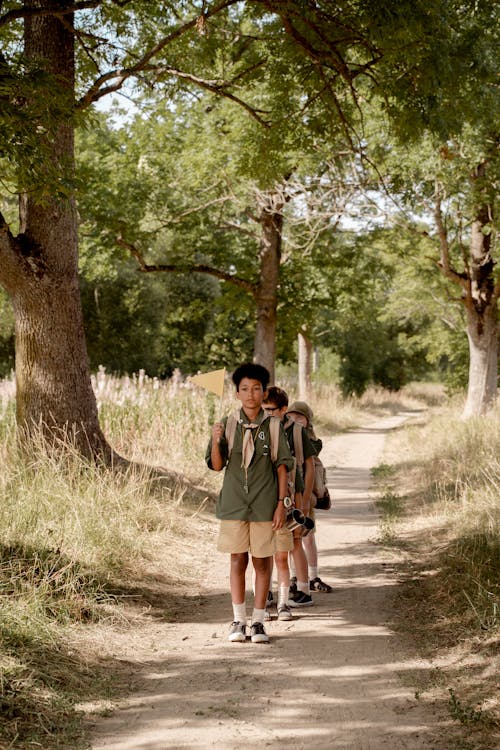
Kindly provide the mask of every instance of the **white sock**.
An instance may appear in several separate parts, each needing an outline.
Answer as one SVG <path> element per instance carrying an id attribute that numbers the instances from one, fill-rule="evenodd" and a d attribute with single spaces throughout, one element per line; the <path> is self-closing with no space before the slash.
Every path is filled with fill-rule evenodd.
<path id="1" fill-rule="evenodd" d="M 310 580 L 314 580 L 317 576 L 318 578 L 318 566 L 308 566 L 309 581 Z"/>
<path id="2" fill-rule="evenodd" d="M 259 622 L 263 624 L 265 619 L 265 609 L 260 609 L 254 608 L 252 613 L 252 617 L 251 622 L 253 624 L 257 622 Z"/>
<path id="3" fill-rule="evenodd" d="M 290 576 L 292 577 L 296 577 L 296 572 L 292 554 L 290 552 L 289 557 L 289 564 Z"/>
<path id="4" fill-rule="evenodd" d="M 241 622 L 246 624 L 246 603 L 244 602 L 240 604 L 236 604 L 232 602 L 234 622 Z"/>
<path id="5" fill-rule="evenodd" d="M 280 585 L 278 591 L 278 608 L 279 608 L 286 604 L 288 600 L 289 596 L 289 586 L 287 585 Z"/>
<path id="6" fill-rule="evenodd" d="M 302 592 L 308 594 L 309 594 L 309 582 L 297 581 L 297 589 Z"/>

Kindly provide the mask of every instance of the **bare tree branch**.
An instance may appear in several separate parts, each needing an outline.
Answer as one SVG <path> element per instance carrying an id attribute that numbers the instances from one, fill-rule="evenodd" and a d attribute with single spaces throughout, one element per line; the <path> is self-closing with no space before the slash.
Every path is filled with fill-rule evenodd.
<path id="1" fill-rule="evenodd" d="M 264 110 L 256 109 L 243 100 L 226 90 L 235 81 L 224 81 L 220 82 L 203 79 L 191 74 L 172 68 L 159 66 L 157 69 L 162 75 L 173 75 L 181 79 L 189 81 L 200 87 L 213 93 L 228 99 L 236 103 L 243 108 L 261 125 L 269 128 L 271 124 L 260 117 L 259 112 L 264 112 Z M 261 61 L 258 65 L 253 66 L 244 72 L 251 71 L 265 63 L 265 61 Z M 162 80 L 159 76 L 156 80 Z M 143 69 L 148 71 L 148 68 Z M 240 78 L 242 74 L 237 77 Z"/>
<path id="2" fill-rule="evenodd" d="M 440 186 L 436 184 L 436 193 L 434 214 L 440 246 L 440 259 L 437 264 L 443 275 L 462 287 L 468 293 L 470 293 L 470 282 L 468 274 L 464 273 L 460 274 L 451 266 L 449 245 L 446 231 L 443 220 L 441 207 L 442 199 L 442 192 Z"/>
<path id="3" fill-rule="evenodd" d="M 221 223 L 219 227 L 219 231 L 231 230 L 235 230 L 257 241 L 258 234 L 240 225 L 235 222 L 226 220 Z M 256 221 L 256 216 L 252 220 Z"/>
<path id="4" fill-rule="evenodd" d="M 150 49 L 131 67 L 109 71 L 98 77 L 90 88 L 80 99 L 77 106 L 83 108 L 98 100 L 107 94 L 119 90 L 126 80 L 136 75 L 144 70 L 158 53 L 174 41 L 189 31 L 199 26 L 200 15 L 182 24 L 167 36 L 162 38 L 155 46 Z M 239 0 L 224 0 L 205 10 L 202 17 L 204 21 L 218 13 L 222 10 L 235 4 Z M 115 80 L 115 83 L 105 86 L 106 81 Z"/>
<path id="5" fill-rule="evenodd" d="M 140 272 L 149 273 L 167 272 L 172 273 L 202 273 L 210 275 L 233 284 L 244 290 L 254 296 L 257 291 L 257 285 L 247 280 L 232 274 L 210 266 L 206 264 L 198 264 L 192 263 L 183 265 L 165 264 L 147 264 L 140 250 L 133 244 L 126 241 L 119 235 L 116 240 L 118 245 L 128 250 L 138 263 Z"/>
<path id="6" fill-rule="evenodd" d="M 64 8 L 32 8 L 26 7 L 10 10 L 0 17 L 0 27 L 4 26 L 13 21 L 23 18 L 29 18 L 45 16 L 53 16 L 60 17 L 71 14 L 76 11 L 96 8 L 102 5 L 103 0 L 83 0 L 80 2 L 76 2 Z M 131 0 L 111 0 L 112 3 L 120 7 L 125 7 Z"/>
<path id="7" fill-rule="evenodd" d="M 232 196 L 221 196 L 207 202 L 207 203 L 190 208 L 174 216 L 170 219 L 160 221 L 156 229 L 162 229 L 178 223 L 188 216 L 194 213 L 200 212 L 212 206 L 225 203 L 232 200 Z"/>

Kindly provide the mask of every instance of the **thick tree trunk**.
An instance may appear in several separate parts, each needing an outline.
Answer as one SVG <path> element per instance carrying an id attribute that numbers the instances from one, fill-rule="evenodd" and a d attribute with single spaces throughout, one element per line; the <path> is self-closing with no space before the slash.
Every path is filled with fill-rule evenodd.
<path id="1" fill-rule="evenodd" d="M 480 315 L 473 308 L 467 310 L 467 332 L 469 343 L 469 377 L 466 403 L 462 414 L 463 418 L 484 415 L 495 401 L 497 394 L 498 364 L 498 330 L 496 309 L 491 307 Z"/>
<path id="2" fill-rule="evenodd" d="M 283 202 L 282 195 L 268 193 L 262 199 L 260 216 L 261 230 L 261 236 L 259 256 L 260 261 L 259 280 L 255 296 L 256 304 L 256 328 L 254 344 L 254 361 L 265 366 L 271 374 L 271 383 L 274 383 L 276 340 L 277 302 L 279 283 L 283 218 L 282 214 Z"/>
<path id="3" fill-rule="evenodd" d="M 474 209 L 471 232 L 469 257 L 461 274 L 451 266 L 450 249 L 445 226 L 441 212 L 442 188 L 437 184 L 437 199 L 435 215 L 440 240 L 441 254 L 439 265 L 444 276 L 450 279 L 462 288 L 462 299 L 466 312 L 469 347 L 469 377 L 466 403 L 462 414 L 463 418 L 482 415 L 490 409 L 497 397 L 498 371 L 498 299 L 500 292 L 500 279 L 495 282 L 491 242 L 491 227 L 493 220 L 493 208 L 492 203 L 493 187 L 487 178 L 488 160 L 484 160 L 470 175 L 471 187 Z"/>
<path id="4" fill-rule="evenodd" d="M 298 333 L 298 363 L 299 385 L 299 399 L 309 402 L 311 395 L 311 377 L 313 357 L 313 347 L 305 329 Z"/>
<path id="5" fill-rule="evenodd" d="M 95 397 L 92 389 L 84 336 L 78 282 L 76 278 L 61 278 L 54 274 L 45 274 L 43 278 L 19 286 L 13 297 L 16 327 L 16 364 L 17 422 L 24 435 L 31 439 L 39 429 L 50 442 L 68 440 L 87 456 L 99 455 L 107 460 L 111 455 L 99 426 Z"/>
<path id="6" fill-rule="evenodd" d="M 467 318 L 467 332 L 469 343 L 469 374 L 467 398 L 462 417 L 479 416 L 487 412 L 495 402 L 497 395 L 498 371 L 498 329 L 497 292 L 493 275 L 494 263 L 491 252 L 491 233 L 485 229 L 492 223 L 492 207 L 487 201 L 478 205 L 471 229 L 469 285 L 464 300 Z M 472 176 L 473 187 L 479 200 L 483 197 L 481 192 L 486 170 L 486 164 L 481 164 Z"/>
<path id="7" fill-rule="evenodd" d="M 43 203 L 29 196 L 22 196 L 20 203 L 20 233 L 18 237 L 10 237 L 8 252 L 4 252 L 0 280 L 8 291 L 14 306 L 16 333 L 17 424 L 29 441 L 41 429 L 45 437 L 52 443 L 68 438 L 84 455 L 108 459 L 113 455 L 99 427 L 96 401 L 92 388 L 84 334 L 78 276 L 77 217 L 73 198 L 61 202 L 47 197 Z M 25 53 L 28 59 L 39 61 L 48 72 L 56 77 L 59 90 L 71 103 L 74 95 L 74 38 L 71 28 L 73 21 L 71 13 L 64 16 L 64 22 L 55 16 L 42 14 L 25 20 Z M 61 181 L 72 177 L 74 165 L 74 136 L 72 124 L 67 120 L 55 127 L 50 137 L 52 164 L 59 172 Z M 71 5 L 60 0 L 31 0 L 29 6 L 50 10 Z"/>

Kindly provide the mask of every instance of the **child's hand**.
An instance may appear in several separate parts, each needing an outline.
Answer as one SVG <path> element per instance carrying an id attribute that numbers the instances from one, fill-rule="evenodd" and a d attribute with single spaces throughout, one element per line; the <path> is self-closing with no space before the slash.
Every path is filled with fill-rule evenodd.
<path id="1" fill-rule="evenodd" d="M 223 423 L 219 422 L 216 422 L 212 427 L 212 438 L 214 442 L 218 444 L 224 435 L 224 427 Z"/>
<path id="2" fill-rule="evenodd" d="M 273 523 L 272 527 L 273 531 L 277 531 L 283 527 L 285 521 L 286 513 L 283 502 L 278 502 L 275 511 L 273 515 Z"/>

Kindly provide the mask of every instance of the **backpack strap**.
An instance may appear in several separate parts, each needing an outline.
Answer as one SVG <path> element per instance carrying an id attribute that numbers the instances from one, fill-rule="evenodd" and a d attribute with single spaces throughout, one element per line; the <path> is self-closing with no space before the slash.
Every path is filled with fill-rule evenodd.
<path id="1" fill-rule="evenodd" d="M 279 440 L 280 428 L 281 420 L 277 417 L 271 416 L 269 423 L 270 434 L 271 454 L 271 459 L 273 463 L 276 463 L 278 456 Z"/>
<path id="2" fill-rule="evenodd" d="M 304 463 L 304 455 L 302 433 L 303 428 L 301 424 L 295 423 L 293 425 L 293 439 L 294 451 L 296 460 L 298 467 L 302 467 Z"/>
<path id="3" fill-rule="evenodd" d="M 239 417 L 239 413 L 232 412 L 228 417 L 226 423 L 225 432 L 225 436 L 228 447 L 228 457 L 231 454 L 234 443 L 234 439 L 238 422 Z"/>
<path id="4" fill-rule="evenodd" d="M 276 463 L 278 457 L 280 426 L 280 419 L 277 417 L 270 417 L 269 420 L 270 440 L 271 448 L 271 459 L 273 463 Z M 233 448 L 236 430 L 239 423 L 240 414 L 238 410 L 229 415 L 226 422 L 225 435 L 228 447 L 228 457 L 231 453 Z"/>

